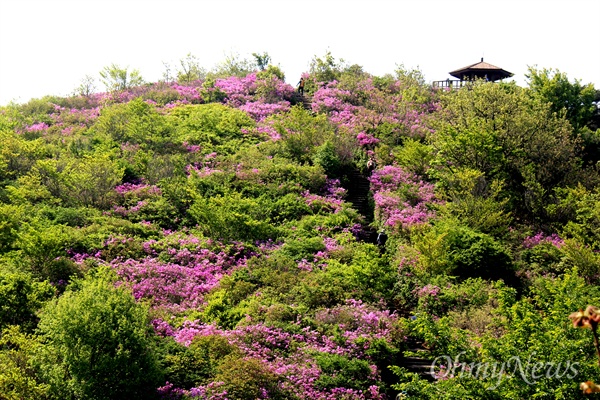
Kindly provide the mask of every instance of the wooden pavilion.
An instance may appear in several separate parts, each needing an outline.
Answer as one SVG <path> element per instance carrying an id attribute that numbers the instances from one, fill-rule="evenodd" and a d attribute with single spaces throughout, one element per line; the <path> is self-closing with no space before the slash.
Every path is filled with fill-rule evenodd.
<path id="1" fill-rule="evenodd" d="M 501 68 L 485 62 L 482 56 L 481 61 L 453 71 L 449 72 L 450 75 L 459 79 L 457 80 L 452 80 L 448 79 L 444 81 L 434 81 L 432 86 L 441 88 L 448 87 L 462 87 L 467 83 L 478 79 L 482 79 L 490 82 L 494 82 L 513 76 L 513 73 L 507 71 Z"/>

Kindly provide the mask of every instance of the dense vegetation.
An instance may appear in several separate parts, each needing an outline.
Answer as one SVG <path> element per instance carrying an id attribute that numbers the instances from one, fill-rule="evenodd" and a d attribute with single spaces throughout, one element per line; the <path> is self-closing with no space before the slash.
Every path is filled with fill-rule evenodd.
<path id="1" fill-rule="evenodd" d="M 163 82 L 146 84 L 138 72 L 110 66 L 100 73 L 109 91 L 97 94 L 86 79 L 73 97 L 50 97 L 0 107 L 0 398 L 5 399 L 391 399 L 395 397 L 424 399 L 577 398 L 581 381 L 598 380 L 599 370 L 590 333 L 572 327 L 568 314 L 600 301 L 600 143 L 598 91 L 557 71 L 531 69 L 526 89 L 511 83 L 476 82 L 459 90 L 437 90 L 425 83 L 419 71 L 399 68 L 394 75 L 376 76 L 327 56 L 314 59 L 306 78 L 305 97 L 300 96 L 266 54 L 255 54 L 256 65 L 228 60 L 216 71 L 206 74 L 189 54 L 172 79 L 168 69 Z M 417 350 L 420 358 L 437 361 L 435 381 L 413 371 L 405 361 Z M 373 237 L 383 230 L 389 239 L 378 246 Z M 501 373 L 480 368 L 503 368 Z"/>

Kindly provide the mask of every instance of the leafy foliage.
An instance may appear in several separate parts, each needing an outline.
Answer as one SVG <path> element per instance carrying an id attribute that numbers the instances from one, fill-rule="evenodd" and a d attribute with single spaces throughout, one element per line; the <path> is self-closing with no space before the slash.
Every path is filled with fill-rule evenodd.
<path id="1" fill-rule="evenodd" d="M 0 393 L 2 398 L 77 399 L 124 398 L 200 399 L 292 399 L 491 398 L 577 398 L 580 373 L 593 380 L 597 369 L 589 336 L 569 327 L 568 313 L 597 301 L 600 230 L 597 159 L 598 135 L 589 103 L 593 89 L 556 71 L 530 69 L 530 86 L 476 82 L 449 91 L 428 86 L 421 72 L 399 65 L 393 75 L 375 76 L 328 53 L 311 61 L 303 95 L 284 82 L 284 74 L 265 51 L 248 60 L 234 54 L 210 71 L 189 53 L 173 72 L 167 64 L 163 82 L 143 84 L 139 73 L 113 65 L 102 70 L 108 93 L 94 93 L 89 78 L 75 97 L 50 96 L 0 108 Z M 433 382 L 415 373 L 411 356 L 433 365 Z M 574 312 L 577 327 L 590 325 L 597 313 Z M 516 361 L 545 371 L 539 376 L 515 369 Z M 440 360 L 459 364 L 441 368 Z M 597 390 L 591 380 L 583 390 Z"/>
<path id="2" fill-rule="evenodd" d="M 79 282 L 68 290 L 54 303 L 49 304 L 42 315 L 39 326 L 40 332 L 45 344 L 39 355 L 39 366 L 41 374 L 50 386 L 50 391 L 64 398 L 120 398 L 134 396 L 150 396 L 160 376 L 152 350 L 152 344 L 146 309 L 135 302 L 132 296 L 123 288 L 114 288 L 114 282 L 106 272 L 100 272 L 95 276 Z"/>

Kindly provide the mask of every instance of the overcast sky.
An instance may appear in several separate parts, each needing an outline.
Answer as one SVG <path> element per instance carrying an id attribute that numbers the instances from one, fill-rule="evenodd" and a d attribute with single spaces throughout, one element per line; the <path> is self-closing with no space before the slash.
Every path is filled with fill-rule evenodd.
<path id="1" fill-rule="evenodd" d="M 558 69 L 572 80 L 577 79 L 600 88 L 600 1 L 596 0 L 368 0 L 364 1 L 308 0 L 209 0 L 0 0 L 0 106 L 12 100 L 20 102 L 50 94 L 61 96 L 71 94 L 87 74 L 99 79 L 99 71 L 111 64 L 138 70 L 146 81 L 154 82 L 161 79 L 165 62 L 175 64 L 189 52 L 197 57 L 203 67 L 209 69 L 232 54 L 251 59 L 251 52 L 267 52 L 274 63 L 282 68 L 289 83 L 295 85 L 301 73 L 308 70 L 311 59 L 330 51 L 335 58 L 342 58 L 349 63 L 362 65 L 365 71 L 378 75 L 393 73 L 397 65 L 420 69 L 428 81 L 447 79 L 449 71 L 477 62 L 484 56 L 485 61 L 514 73 L 514 80 L 523 87 L 528 66 Z M 98 91 L 105 88 L 97 81 Z"/>

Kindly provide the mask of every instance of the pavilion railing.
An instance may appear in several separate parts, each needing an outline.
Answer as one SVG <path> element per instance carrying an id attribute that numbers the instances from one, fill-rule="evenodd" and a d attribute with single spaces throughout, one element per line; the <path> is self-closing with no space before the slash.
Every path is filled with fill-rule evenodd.
<path id="1" fill-rule="evenodd" d="M 433 81 L 431 85 L 435 88 L 448 88 L 450 89 L 459 88 L 473 84 L 473 81 L 461 80 L 454 80 L 446 79 L 448 80 Z"/>

